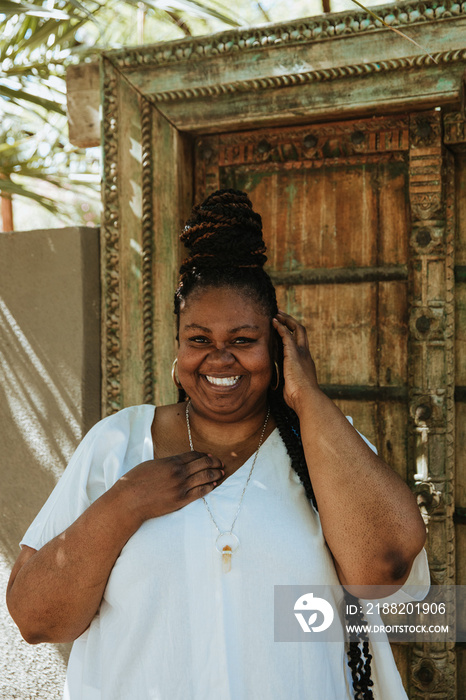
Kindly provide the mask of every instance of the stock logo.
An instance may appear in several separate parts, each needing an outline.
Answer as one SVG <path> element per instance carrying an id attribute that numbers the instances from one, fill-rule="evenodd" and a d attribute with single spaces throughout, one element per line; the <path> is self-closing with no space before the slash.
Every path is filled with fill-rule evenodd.
<path id="1" fill-rule="evenodd" d="M 314 597 L 314 593 L 308 593 L 299 597 L 294 606 L 295 616 L 304 632 L 322 632 L 329 628 L 333 621 L 334 617 L 333 609 L 329 602 L 322 598 Z M 315 624 L 319 616 L 319 612 L 323 616 L 323 620 L 317 627 Z M 306 622 L 303 612 L 310 613 Z"/>

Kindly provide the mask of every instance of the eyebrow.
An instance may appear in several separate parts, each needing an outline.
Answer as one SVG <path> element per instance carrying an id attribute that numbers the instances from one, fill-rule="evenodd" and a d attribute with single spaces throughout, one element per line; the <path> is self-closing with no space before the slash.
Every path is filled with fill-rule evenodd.
<path id="1" fill-rule="evenodd" d="M 242 330 L 259 330 L 259 327 L 256 325 L 245 324 L 231 329 L 227 332 L 234 333 L 238 332 Z M 183 330 L 187 330 L 194 329 L 201 330 L 207 333 L 211 333 L 211 329 L 195 323 L 192 323 L 185 326 Z"/>

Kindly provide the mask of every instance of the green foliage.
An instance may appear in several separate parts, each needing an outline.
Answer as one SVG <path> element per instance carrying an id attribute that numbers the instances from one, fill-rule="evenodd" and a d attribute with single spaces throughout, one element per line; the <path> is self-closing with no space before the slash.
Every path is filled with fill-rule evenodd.
<path id="1" fill-rule="evenodd" d="M 0 192 L 28 198 L 66 219 L 81 223 L 82 211 L 61 203 L 68 199 L 59 192 L 86 192 L 95 199 L 99 184 L 99 155 L 95 149 L 79 150 L 70 144 L 67 137 L 65 74 L 68 64 L 96 57 L 103 49 L 172 40 L 180 37 L 210 33 L 223 29 L 322 13 L 322 0 L 293 0 L 285 4 L 276 0 L 237 0 L 234 4 L 226 0 L 27 0 L 0 0 Z M 332 9 L 342 9 L 338 4 L 349 0 L 332 0 Z"/>
<path id="2" fill-rule="evenodd" d="M 33 200 L 54 213 L 65 213 L 59 202 L 61 197 L 51 193 L 55 189 L 69 186 L 57 178 L 57 173 L 73 167 L 73 159 L 84 162 L 84 155 L 68 144 L 66 134 L 66 100 L 64 79 L 66 62 L 80 43 L 76 37 L 77 30 L 90 20 L 97 6 L 94 2 L 91 11 L 74 0 L 70 2 L 19 3 L 8 0 L 0 0 L 0 10 L 5 16 L 0 25 L 0 58 L 2 69 L 0 76 L 0 172 L 3 176 L 0 182 L 0 191 Z M 49 194 L 41 194 L 41 183 L 48 183 Z"/>
<path id="3" fill-rule="evenodd" d="M 100 50 L 134 43 L 134 25 L 139 22 L 139 41 L 165 40 L 212 30 L 211 23 L 232 28 L 246 22 L 245 18 L 213 0 L 143 0 L 102 1 L 96 0 L 35 0 L 27 2 L 0 0 L 0 176 L 0 192 L 29 198 L 55 213 L 75 218 L 76 211 L 58 203 L 64 199 L 54 188 L 74 190 L 89 188 L 97 190 L 99 183 L 98 155 L 80 150 L 70 145 L 67 138 L 65 80 L 66 65 L 87 57 L 97 57 Z M 84 183 L 77 187 L 72 180 L 75 175 L 85 176 Z M 48 186 L 41 190 L 40 181 Z"/>

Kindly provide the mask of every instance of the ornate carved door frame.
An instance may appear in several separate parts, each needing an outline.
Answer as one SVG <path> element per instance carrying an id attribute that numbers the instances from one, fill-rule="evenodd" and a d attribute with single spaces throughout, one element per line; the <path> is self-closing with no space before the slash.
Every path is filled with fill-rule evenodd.
<path id="1" fill-rule="evenodd" d="M 410 112 L 410 200 L 412 216 L 411 261 L 407 274 L 410 286 L 410 370 L 409 383 L 411 459 L 421 465 L 427 449 L 432 463 L 441 465 L 437 474 L 427 474 L 418 468 L 419 499 L 428 511 L 435 503 L 436 491 L 442 491 L 442 505 L 433 513 L 430 525 L 444 555 L 432 563 L 435 576 L 444 583 L 455 581 L 453 514 L 454 422 L 454 191 L 450 149 L 464 149 L 466 134 L 464 110 L 464 74 L 466 66 L 466 6 L 447 0 L 443 5 L 431 0 L 422 3 L 397 3 L 377 10 L 387 23 L 398 25 L 429 52 L 430 56 L 379 24 L 363 11 L 340 13 L 286 24 L 226 32 L 212 36 L 103 54 L 101 66 L 104 162 L 102 248 L 103 347 L 103 415 L 139 402 L 164 402 L 173 398 L 169 369 L 175 352 L 172 301 L 179 252 L 177 236 L 193 202 L 194 139 L 207 134 L 281 125 L 306 124 L 369 115 Z M 454 649 L 445 645 L 438 649 L 416 648 L 411 679 L 414 698 L 428 698 L 441 689 L 444 698 L 456 698 Z M 443 370 L 448 382 L 443 386 L 437 381 Z"/>

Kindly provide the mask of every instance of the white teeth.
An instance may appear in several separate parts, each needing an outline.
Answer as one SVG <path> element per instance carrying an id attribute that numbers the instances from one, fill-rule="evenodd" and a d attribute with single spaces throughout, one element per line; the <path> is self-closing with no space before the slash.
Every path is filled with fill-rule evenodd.
<path id="1" fill-rule="evenodd" d="M 238 382 L 240 378 L 240 375 L 231 377 L 216 377 L 205 375 L 207 380 L 214 385 L 219 386 L 232 386 Z"/>

